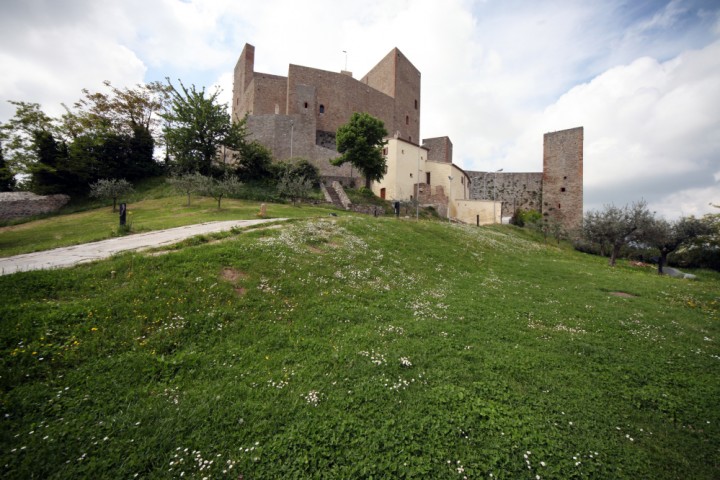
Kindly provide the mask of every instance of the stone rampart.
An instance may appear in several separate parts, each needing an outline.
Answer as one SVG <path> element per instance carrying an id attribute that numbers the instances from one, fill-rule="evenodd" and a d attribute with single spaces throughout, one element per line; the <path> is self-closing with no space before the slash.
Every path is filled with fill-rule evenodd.
<path id="1" fill-rule="evenodd" d="M 29 192 L 6 192 L 0 194 L 0 220 L 8 220 L 28 217 L 57 211 L 70 201 L 70 196 L 60 194 L 44 196 L 39 196 Z"/>

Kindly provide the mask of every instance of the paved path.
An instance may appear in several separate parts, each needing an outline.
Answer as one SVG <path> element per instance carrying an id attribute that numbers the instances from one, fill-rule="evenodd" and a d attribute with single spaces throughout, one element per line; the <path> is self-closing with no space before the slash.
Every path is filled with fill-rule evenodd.
<path id="1" fill-rule="evenodd" d="M 210 222 L 150 232 L 136 234 L 90 243 L 3 258 L 0 258 L 0 275 L 6 275 L 21 271 L 25 271 L 69 267 L 80 263 L 93 261 L 109 257 L 117 253 L 130 250 L 137 250 L 173 244 L 188 238 L 203 234 L 230 230 L 234 227 L 240 228 L 268 222 L 278 222 L 286 219 L 273 219 L 242 220 Z"/>

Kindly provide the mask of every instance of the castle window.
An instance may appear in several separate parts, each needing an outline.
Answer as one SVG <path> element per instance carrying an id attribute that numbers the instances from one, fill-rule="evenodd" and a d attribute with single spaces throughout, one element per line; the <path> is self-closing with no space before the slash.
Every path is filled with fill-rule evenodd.
<path id="1" fill-rule="evenodd" d="M 308 106 L 308 102 L 304 102 L 304 108 L 306 108 L 307 110 Z"/>
<path id="2" fill-rule="evenodd" d="M 431 174 L 430 172 L 426 172 L 426 184 L 429 185 L 431 184 Z"/>
<path id="3" fill-rule="evenodd" d="M 383 149 L 383 155 L 387 156 L 388 154 L 388 148 L 386 147 L 384 148 Z"/>
<path id="4" fill-rule="evenodd" d="M 418 108 L 418 102 L 416 98 L 414 101 L 414 106 L 417 111 Z"/>
<path id="5" fill-rule="evenodd" d="M 413 174 L 411 173 L 409 175 L 411 179 L 413 176 Z"/>
<path id="6" fill-rule="evenodd" d="M 561 204 L 558 204 L 558 207 L 556 208 L 560 209 L 561 208 Z"/>
<path id="7" fill-rule="evenodd" d="M 561 192 L 565 192 L 566 190 L 566 188 L 565 187 L 561 187 Z"/>
<path id="8" fill-rule="evenodd" d="M 319 112 L 320 114 L 324 114 L 325 112 L 325 107 L 322 103 L 319 107 Z"/>
<path id="9" fill-rule="evenodd" d="M 406 125 L 409 125 L 409 117 L 407 114 L 405 119 L 406 121 Z"/>

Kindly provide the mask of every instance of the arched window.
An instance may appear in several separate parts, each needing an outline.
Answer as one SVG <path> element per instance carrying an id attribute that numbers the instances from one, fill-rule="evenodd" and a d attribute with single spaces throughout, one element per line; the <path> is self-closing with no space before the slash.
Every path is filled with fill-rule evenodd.
<path id="1" fill-rule="evenodd" d="M 320 114 L 324 114 L 325 112 L 325 107 L 322 103 L 319 107 L 319 112 Z"/>

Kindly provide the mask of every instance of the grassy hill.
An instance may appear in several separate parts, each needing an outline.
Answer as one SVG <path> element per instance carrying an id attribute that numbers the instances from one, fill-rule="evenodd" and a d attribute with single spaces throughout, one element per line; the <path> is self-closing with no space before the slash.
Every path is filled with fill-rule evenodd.
<path id="1" fill-rule="evenodd" d="M 0 419 L 0 472 L 4 478 L 484 478 L 533 479 L 600 478 L 720 478 L 720 277 L 714 272 L 697 272 L 696 282 L 659 277 L 651 269 L 626 265 L 608 269 L 605 260 L 537 241 L 530 233 L 510 227 L 480 228 L 372 217 L 328 217 L 295 221 L 279 229 L 254 230 L 214 243 L 186 247 L 163 255 L 134 253 L 64 271 L 28 272 L 0 278 Z"/>

